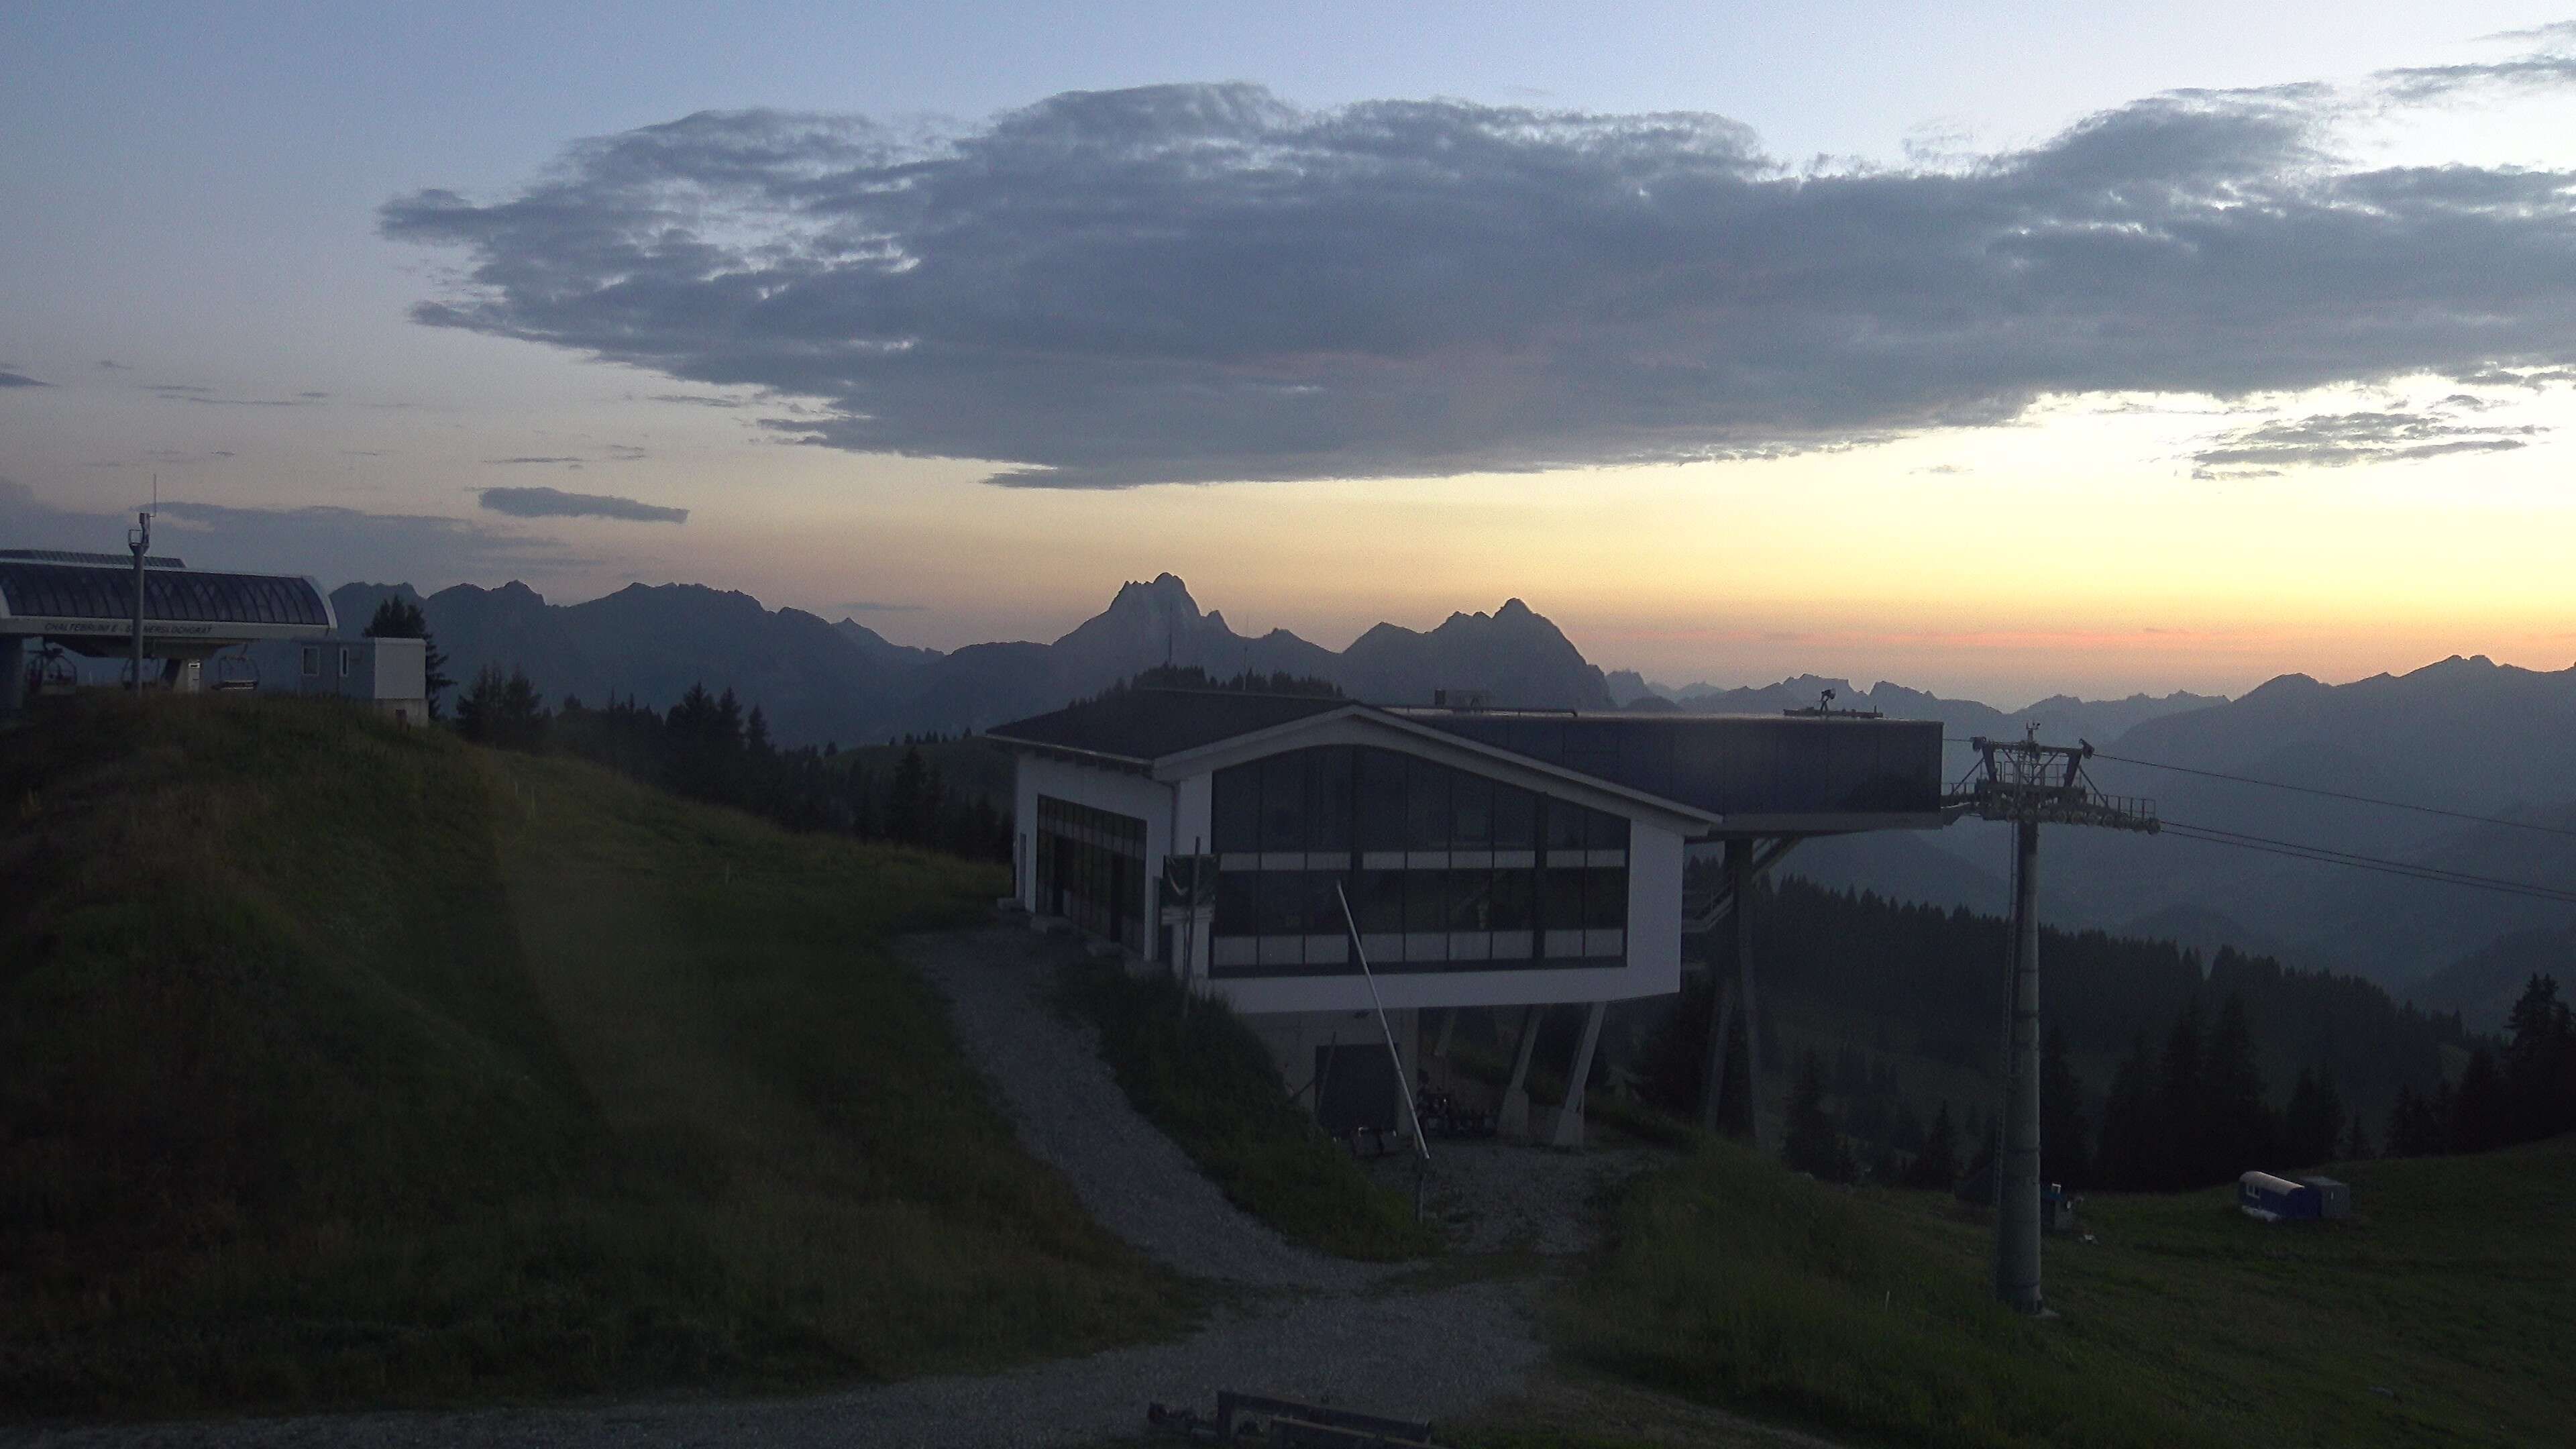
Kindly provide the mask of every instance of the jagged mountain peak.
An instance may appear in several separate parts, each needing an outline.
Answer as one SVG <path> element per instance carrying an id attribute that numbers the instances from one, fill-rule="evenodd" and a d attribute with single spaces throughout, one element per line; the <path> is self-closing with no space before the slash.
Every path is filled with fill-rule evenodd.
<path id="1" fill-rule="evenodd" d="M 1111 613 L 1144 609 L 1182 613 L 1194 618 L 1199 616 L 1198 607 L 1184 580 L 1165 570 L 1149 582 L 1125 581 L 1108 607 Z"/>

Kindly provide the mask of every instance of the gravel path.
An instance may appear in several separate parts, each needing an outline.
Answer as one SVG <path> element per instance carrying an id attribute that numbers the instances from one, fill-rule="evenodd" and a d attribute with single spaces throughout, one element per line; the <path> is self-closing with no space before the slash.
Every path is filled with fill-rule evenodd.
<path id="1" fill-rule="evenodd" d="M 1100 1055 L 1094 1029 L 1056 1014 L 1049 1002 L 1058 966 L 1075 946 L 1021 927 L 998 926 L 907 938 L 901 949 L 906 960 L 948 999 L 959 1044 L 991 1081 L 1025 1148 L 1065 1176 L 1098 1222 L 1162 1263 L 1188 1275 L 1261 1287 L 1349 1291 L 1393 1270 L 1331 1258 L 1295 1246 L 1234 1207 L 1170 1139 L 1135 1112 Z"/>
<path id="2" fill-rule="evenodd" d="M 0 1443 L 49 1446 L 201 1446 L 321 1449 L 325 1446 L 544 1446 L 548 1449 L 697 1446 L 869 1446 L 968 1449 L 1087 1445 L 1137 1435 L 1149 1400 L 1212 1410 L 1218 1390 L 1233 1387 L 1435 1420 L 1452 1417 L 1519 1388 L 1543 1356 L 1525 1317 L 1530 1285 L 1486 1283 L 1412 1296 L 1313 1298 L 1280 1311 L 1237 1316 L 1179 1343 L 1132 1347 L 985 1377 L 916 1380 L 881 1388 L 787 1400 L 654 1403 L 456 1413 L 348 1415 L 40 1433 L 0 1432 Z"/>

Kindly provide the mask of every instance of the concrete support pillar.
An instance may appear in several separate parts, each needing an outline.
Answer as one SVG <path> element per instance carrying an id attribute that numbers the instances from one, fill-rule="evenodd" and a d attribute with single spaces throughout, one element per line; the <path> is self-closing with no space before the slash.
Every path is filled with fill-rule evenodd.
<path id="1" fill-rule="evenodd" d="M 1606 1002 L 1596 1002 L 1591 1005 L 1575 1057 L 1564 1100 L 1557 1114 L 1549 1145 L 1563 1149 L 1578 1149 L 1583 1146 L 1585 1090 L 1606 1013 Z"/>
<path id="2" fill-rule="evenodd" d="M 1714 997 L 1705 1076 L 1706 1083 L 1700 1121 L 1704 1130 L 1714 1135 L 1721 1130 L 1722 1093 L 1728 1071 L 1733 1039 L 1735 1010 L 1734 983 L 1724 963 L 1712 962 L 1710 971 Z M 1728 935 L 1731 954 L 1733 937 Z"/>
<path id="3" fill-rule="evenodd" d="M 1998 1161 L 1995 1275 L 1997 1297 L 2021 1312 L 2035 1314 L 2045 1309 L 2041 1288 L 2041 1136 L 2038 923 L 2036 911 L 2039 825 L 2026 819 L 2017 824 L 2011 1007 L 2001 1128 L 2004 1147 Z"/>
<path id="4" fill-rule="evenodd" d="M 1461 1009 L 1453 1006 L 1444 1010 L 1441 1027 L 1431 1056 L 1445 1061 L 1449 1057 L 1454 1031 Z"/>
<path id="5" fill-rule="evenodd" d="M 1754 986 L 1751 917 L 1754 839 L 1729 839 L 1725 847 L 1725 861 L 1733 903 L 1731 949 L 1742 1007 L 1749 1090 L 1747 1106 L 1749 1128 L 1757 1150 L 1766 1150 L 1761 1112 L 1762 1080 L 1759 1027 Z"/>
<path id="6" fill-rule="evenodd" d="M 27 661 L 27 639 L 23 636 L 0 636 L 0 718 L 14 717 L 24 709 Z"/>
<path id="7" fill-rule="evenodd" d="M 1535 1004 L 1524 1007 L 1515 1065 L 1498 1114 L 1497 1128 L 1499 1135 L 1525 1138 L 1530 1135 L 1530 1103 L 1527 1090 L 1527 1079 L 1539 1026 L 1546 1007 Z"/>

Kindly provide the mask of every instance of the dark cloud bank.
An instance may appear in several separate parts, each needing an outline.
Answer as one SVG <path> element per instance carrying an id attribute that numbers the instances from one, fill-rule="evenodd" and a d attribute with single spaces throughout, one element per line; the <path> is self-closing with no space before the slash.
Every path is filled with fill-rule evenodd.
<path id="1" fill-rule="evenodd" d="M 547 343 L 692 382 L 823 400 L 823 409 L 768 421 L 785 435 L 838 448 L 994 460 L 1005 482 L 1065 486 L 1414 474 L 1752 455 L 1842 444 L 1924 427 L 2005 422 L 2045 394 L 2132 391 L 2244 394 L 2419 373 L 2509 381 L 2576 360 L 2576 174 L 2506 167 L 2360 168 L 2333 155 L 2330 133 L 2353 109 L 2474 100 L 2487 89 L 2569 84 L 2575 70 L 2552 33 L 2533 54 L 2497 64 L 2390 73 L 2360 89 L 2170 94 L 2099 115 L 2039 146 L 1938 169 L 1789 170 L 1738 124 L 1708 115 L 1584 115 L 1430 101 L 1302 111 L 1252 86 L 1180 86 L 1061 96 L 930 142 L 855 117 L 713 112 L 574 146 L 542 183 L 488 205 L 434 190 L 389 202 L 381 225 L 395 239 L 462 249 L 468 266 L 454 294 L 416 309 L 420 321 Z"/>
<path id="2" fill-rule="evenodd" d="M 619 496 L 567 492 L 548 487 L 494 487 L 480 490 L 480 506 L 486 510 L 520 518 L 589 517 L 642 522 L 685 523 L 689 509 L 654 505 Z"/>

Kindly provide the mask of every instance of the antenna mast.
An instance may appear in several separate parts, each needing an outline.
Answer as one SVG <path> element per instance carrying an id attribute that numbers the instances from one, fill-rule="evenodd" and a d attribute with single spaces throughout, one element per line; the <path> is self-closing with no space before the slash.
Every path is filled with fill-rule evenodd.
<path id="1" fill-rule="evenodd" d="M 129 545 L 134 557 L 132 636 L 132 691 L 139 697 L 143 689 L 145 604 L 144 600 L 146 560 L 150 543 L 150 527 L 154 512 L 147 510 L 138 512 L 138 526 L 129 531 Z M 157 507 L 157 472 L 153 483 L 155 503 Z"/>

